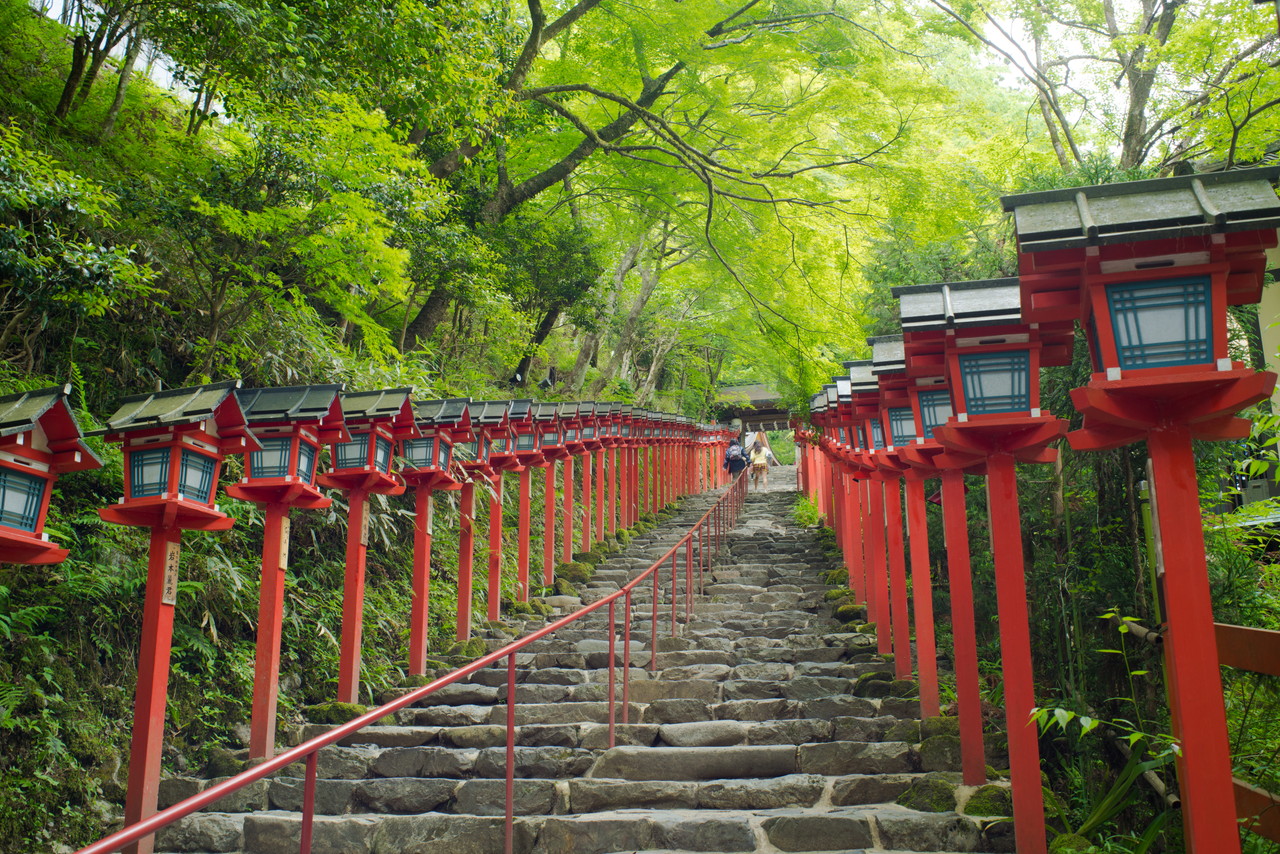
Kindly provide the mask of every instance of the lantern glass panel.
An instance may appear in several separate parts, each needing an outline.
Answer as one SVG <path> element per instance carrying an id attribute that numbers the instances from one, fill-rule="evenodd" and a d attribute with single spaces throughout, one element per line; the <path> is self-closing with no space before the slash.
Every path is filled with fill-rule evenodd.
<path id="1" fill-rule="evenodd" d="M 848 444 L 847 439 L 846 430 L 843 426 L 838 429 L 838 435 L 840 444 L 844 445 Z"/>
<path id="2" fill-rule="evenodd" d="M 478 460 L 482 462 L 487 461 L 491 452 L 491 440 L 485 437 L 478 446 Z"/>
<path id="3" fill-rule="evenodd" d="M 578 433 L 577 429 L 570 429 L 566 430 L 565 437 L 565 442 L 573 442 L 577 440 Z"/>
<path id="4" fill-rule="evenodd" d="M 402 444 L 403 455 L 410 465 L 419 468 L 433 467 L 435 457 L 434 438 L 405 439 Z"/>
<path id="5" fill-rule="evenodd" d="M 438 442 L 437 451 L 437 467 L 442 470 L 447 470 L 450 464 L 451 450 L 451 445 L 442 439 Z"/>
<path id="6" fill-rule="evenodd" d="M 621 427 L 621 435 L 625 437 L 629 437 L 631 433 L 631 425 L 627 424 L 623 424 Z"/>
<path id="7" fill-rule="evenodd" d="M 1030 407 L 1030 353 L 1026 350 L 1012 350 L 989 353 L 971 353 L 958 356 L 966 410 L 969 414 L 985 414 L 1029 411 Z"/>
<path id="8" fill-rule="evenodd" d="M 507 449 L 507 438 L 503 437 L 499 437 L 494 439 L 492 443 L 492 453 L 506 453 Z"/>
<path id="9" fill-rule="evenodd" d="M 259 438 L 263 450 L 251 452 L 249 469 L 251 478 L 281 478 L 293 474 L 290 470 L 291 438 Z"/>
<path id="10" fill-rule="evenodd" d="M 1112 285 L 1105 289 L 1114 334 L 1119 367 L 1125 369 L 1202 364 L 1213 361 L 1213 339 L 1209 324 L 1211 295 L 1210 279 L 1207 275 L 1172 280 Z"/>
<path id="11" fill-rule="evenodd" d="M 475 440 L 466 442 L 459 442 L 454 445 L 454 452 L 456 459 L 462 462 L 475 461 L 478 444 Z"/>
<path id="12" fill-rule="evenodd" d="M 155 448 L 157 449 L 133 451 L 130 455 L 130 497 L 134 498 L 160 495 L 167 490 L 170 461 L 170 450 L 166 448 Z"/>
<path id="13" fill-rule="evenodd" d="M 889 423 L 892 440 L 895 446 L 907 445 L 915 440 L 915 423 L 913 413 L 909 407 L 895 407 L 889 409 Z"/>
<path id="14" fill-rule="evenodd" d="M 582 433 L 582 438 L 585 440 L 591 439 L 595 437 L 595 428 L 591 426 L 584 426 Z"/>
<path id="15" fill-rule="evenodd" d="M 297 476 L 306 483 L 311 484 L 314 480 L 318 450 L 317 446 L 303 440 L 299 442 Z"/>
<path id="16" fill-rule="evenodd" d="M 951 405 L 950 394 L 948 390 L 931 390 L 918 392 L 918 398 L 925 438 L 930 439 L 934 438 L 934 429 L 946 423 L 953 413 Z"/>
<path id="17" fill-rule="evenodd" d="M 335 444 L 335 458 L 334 467 L 338 469 L 363 468 L 368 465 L 368 448 L 369 434 L 365 433 L 353 437 L 351 441 Z"/>
<path id="18" fill-rule="evenodd" d="M 34 533 L 39 519 L 39 514 L 43 500 L 46 480 L 39 476 L 7 469 L 0 469 L 0 524 Z"/>
<path id="19" fill-rule="evenodd" d="M 878 419 L 872 419 L 869 424 L 871 435 L 871 443 L 873 449 L 883 449 L 885 446 L 883 426 Z"/>
<path id="20" fill-rule="evenodd" d="M 216 464 L 214 458 L 183 448 L 181 455 L 179 478 L 179 491 L 186 497 L 205 503 L 211 502 Z"/>
<path id="21" fill-rule="evenodd" d="M 551 446 L 556 446 L 560 444 L 560 438 L 558 433 L 554 432 L 544 432 L 541 438 L 541 442 L 544 447 Z"/>
<path id="22" fill-rule="evenodd" d="M 516 443 L 516 451 L 530 451 L 535 449 L 536 443 L 536 438 L 534 434 L 530 433 L 525 433 L 517 436 Z"/>

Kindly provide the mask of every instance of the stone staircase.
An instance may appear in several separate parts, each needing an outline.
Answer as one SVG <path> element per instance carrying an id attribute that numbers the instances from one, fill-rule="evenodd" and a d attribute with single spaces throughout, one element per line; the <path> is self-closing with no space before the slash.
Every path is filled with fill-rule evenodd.
<path id="1" fill-rule="evenodd" d="M 774 470 L 774 491 L 750 494 L 727 554 L 705 580 L 694 618 L 672 636 L 667 596 L 659 607 L 658 670 L 648 670 L 651 604 L 645 584 L 635 593 L 628 721 L 622 725 L 622 643 L 617 642 L 617 746 L 608 745 L 607 628 L 601 613 L 517 655 L 516 854 L 680 854 L 687 852 L 1011 851 L 1011 826 L 1006 819 L 975 818 L 958 811 L 974 794 L 960 785 L 949 720 L 920 721 L 909 683 L 895 682 L 871 635 L 843 630 L 830 616 L 822 573 L 833 565 L 816 533 L 795 527 L 786 515 L 794 499 L 794 472 Z M 428 705 L 402 710 L 393 725 L 371 727 L 319 755 L 314 854 L 492 854 L 503 851 L 506 671 L 495 666 L 436 693 Z M 299 849 L 301 766 L 256 784 L 160 833 L 156 851 L 190 853 L 291 854 Z M 660 556 L 710 505 L 714 495 L 686 498 L 674 517 L 601 566 L 580 593 L 586 602 L 605 596 Z M 166 780 L 161 797 L 171 803 L 207 785 L 202 779 Z M 983 801 L 1004 791 L 987 785 Z"/>

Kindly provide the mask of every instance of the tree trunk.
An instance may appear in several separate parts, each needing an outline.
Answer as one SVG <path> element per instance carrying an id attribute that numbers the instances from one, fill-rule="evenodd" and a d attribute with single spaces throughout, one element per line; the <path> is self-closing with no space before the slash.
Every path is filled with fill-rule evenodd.
<path id="1" fill-rule="evenodd" d="M 628 273 L 635 265 L 644 241 L 643 235 L 625 250 L 613 276 L 613 287 L 603 312 L 606 317 L 613 317 Z M 580 351 L 574 366 L 564 383 L 565 389 L 571 391 L 581 390 L 587 368 L 597 357 L 602 336 L 600 331 L 588 333 L 583 347 Z"/>
<path id="2" fill-rule="evenodd" d="M 612 351 L 608 362 L 602 371 L 600 377 L 592 386 L 590 394 L 594 395 L 599 393 L 609 381 L 619 375 L 619 368 L 625 356 L 633 346 L 636 330 L 641 316 L 660 280 L 660 256 L 655 259 L 652 268 L 642 264 L 637 266 L 641 277 L 641 288 L 632 304 L 620 330 L 619 339 Z"/>
<path id="3" fill-rule="evenodd" d="M 514 384 L 521 386 L 527 386 L 529 379 L 528 374 L 534 355 L 538 349 L 545 341 L 554 327 L 562 310 L 558 307 L 547 310 L 537 328 L 533 337 L 517 367 L 511 379 Z"/>
<path id="4" fill-rule="evenodd" d="M 443 283 L 438 283 L 432 290 L 415 316 L 406 327 L 406 334 L 402 339 L 401 349 L 404 353 L 419 349 L 423 343 L 431 337 L 444 318 L 453 296 L 453 290 Z"/>
<path id="5" fill-rule="evenodd" d="M 89 54 L 89 37 L 84 34 L 79 34 L 74 39 L 72 45 L 72 58 L 70 70 L 58 103 L 54 112 L 55 118 L 64 119 L 69 115 L 75 94 L 83 78 Z"/>
<path id="6" fill-rule="evenodd" d="M 101 139 L 106 140 L 113 136 L 116 123 L 124 102 L 127 90 L 137 58 L 141 50 L 143 39 L 141 22 L 132 29 L 122 64 L 114 98 L 104 118 L 100 134 Z"/>
<path id="7" fill-rule="evenodd" d="M 636 397 L 637 403 L 643 406 L 649 405 L 656 390 L 656 386 L 664 368 L 667 355 L 674 347 L 676 340 L 674 337 L 669 339 L 659 339 L 654 346 L 653 357 L 646 377 L 637 392 Z"/>

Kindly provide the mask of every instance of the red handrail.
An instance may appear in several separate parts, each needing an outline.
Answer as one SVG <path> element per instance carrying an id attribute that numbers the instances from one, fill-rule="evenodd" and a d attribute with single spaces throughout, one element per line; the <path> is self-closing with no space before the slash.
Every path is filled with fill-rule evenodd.
<path id="1" fill-rule="evenodd" d="M 705 527 L 713 531 L 711 558 L 718 554 L 745 500 L 747 481 L 741 473 L 711 508 L 651 566 L 615 592 L 419 688 L 217 784 L 79 850 L 76 854 L 108 854 L 138 841 L 248 785 L 304 758 L 306 762 L 299 854 L 310 854 L 319 749 L 336 743 L 388 715 L 416 703 L 436 691 L 497 662 L 507 658 L 506 832 L 505 851 L 510 854 L 513 844 L 513 809 L 515 729 L 515 653 L 606 606 L 609 614 L 609 746 L 614 747 L 615 693 L 614 689 L 615 601 L 624 597 L 627 623 L 624 633 L 623 723 L 628 723 L 631 595 L 642 581 L 652 576 L 652 604 L 650 669 L 656 673 L 657 645 L 657 608 L 660 591 L 660 570 L 670 558 L 672 565 L 672 637 L 677 633 L 677 557 L 680 546 L 686 546 L 686 568 L 691 567 L 693 537 Z M 687 621 L 692 615 L 693 590 L 689 586 L 692 575 L 686 570 L 685 608 Z M 703 535 L 699 534 L 699 560 L 703 561 Z"/>

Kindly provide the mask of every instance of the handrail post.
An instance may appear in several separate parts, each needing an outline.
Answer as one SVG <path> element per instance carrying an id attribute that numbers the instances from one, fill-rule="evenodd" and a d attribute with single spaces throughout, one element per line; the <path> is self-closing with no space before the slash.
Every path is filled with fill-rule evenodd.
<path id="1" fill-rule="evenodd" d="M 657 668 L 657 635 L 658 613 L 658 600 L 660 591 L 659 572 L 655 566 L 652 576 L 652 593 L 651 602 L 652 610 L 651 633 L 651 652 L 650 671 L 656 673 Z"/>
<path id="2" fill-rule="evenodd" d="M 616 635 L 615 608 L 616 600 L 610 600 L 608 604 L 608 651 L 607 655 L 608 667 L 608 722 L 609 748 L 615 747 L 615 722 L 616 718 L 615 695 L 615 653 Z"/>
<path id="3" fill-rule="evenodd" d="M 513 854 L 514 838 L 514 790 L 515 744 L 516 678 L 516 654 L 513 650 L 507 657 L 507 698 L 506 721 L 506 750 L 505 805 L 504 854 Z"/>
<path id="4" fill-rule="evenodd" d="M 693 546 L 693 535 L 691 531 L 686 540 L 685 557 L 685 619 L 686 625 L 691 621 L 693 610 L 693 579 L 692 568 Z"/>
<path id="5" fill-rule="evenodd" d="M 632 593 L 629 588 L 624 595 L 624 612 L 625 610 L 623 637 L 624 642 L 623 661 L 623 696 L 622 721 L 624 725 L 629 724 L 629 691 L 631 660 L 631 647 Z"/>
<path id="6" fill-rule="evenodd" d="M 312 842 L 315 798 L 318 772 L 318 749 L 307 755 L 304 782 L 302 818 L 300 832 L 300 854 L 310 854 L 312 847 Z"/>
<path id="7" fill-rule="evenodd" d="M 671 557 L 671 637 L 677 637 L 677 619 L 678 599 L 677 595 L 678 573 L 678 568 L 677 553 L 673 550 Z"/>

